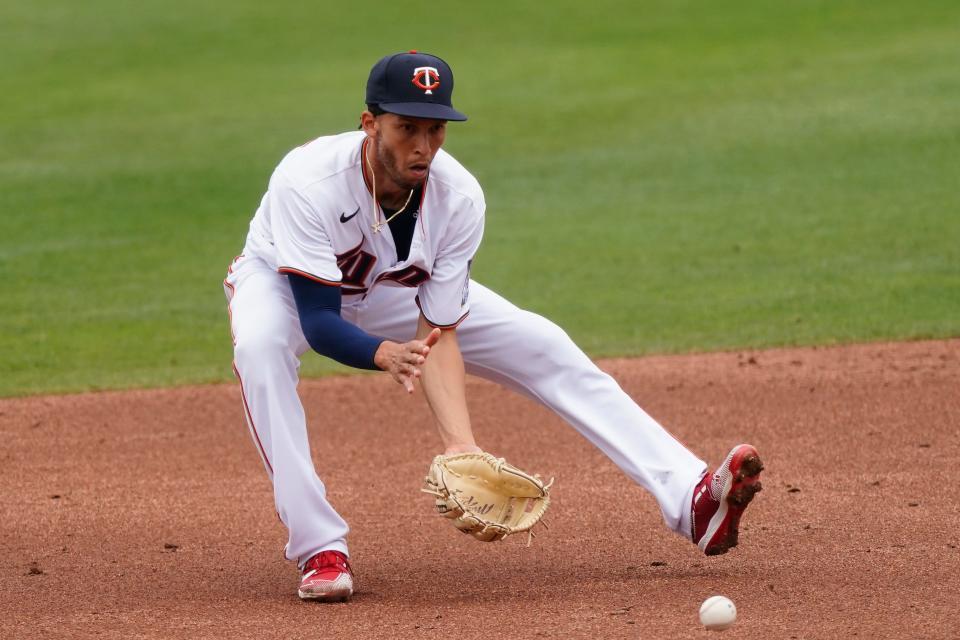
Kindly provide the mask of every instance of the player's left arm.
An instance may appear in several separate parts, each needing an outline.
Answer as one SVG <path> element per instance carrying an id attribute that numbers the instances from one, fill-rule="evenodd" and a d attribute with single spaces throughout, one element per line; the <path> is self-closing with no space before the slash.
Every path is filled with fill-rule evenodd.
<path id="1" fill-rule="evenodd" d="M 482 239 L 485 208 L 482 192 L 478 190 L 469 205 L 452 213 L 450 222 L 428 280 L 420 285 L 416 299 L 421 311 L 418 323 L 417 338 L 422 339 L 436 329 L 441 329 L 441 335 L 430 351 L 430 355 L 421 367 L 421 384 L 432 411 L 447 454 L 480 451 L 474 439 L 466 402 L 464 363 L 457 337 L 457 327 L 469 314 L 469 288 L 470 266 Z"/>
<path id="2" fill-rule="evenodd" d="M 460 350 L 455 327 L 443 330 L 437 342 L 432 346 L 429 357 L 421 366 L 421 384 L 428 403 L 432 411 L 447 455 L 466 452 L 481 451 L 477 446 L 472 431 L 466 400 L 464 363 Z M 424 340 L 435 329 L 421 313 L 418 324 L 417 339 Z"/>

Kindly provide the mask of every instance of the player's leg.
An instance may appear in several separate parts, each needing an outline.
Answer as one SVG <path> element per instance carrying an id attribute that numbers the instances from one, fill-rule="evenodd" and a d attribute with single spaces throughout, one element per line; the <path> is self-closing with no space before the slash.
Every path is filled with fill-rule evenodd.
<path id="1" fill-rule="evenodd" d="M 760 490 L 759 473 L 763 469 L 755 449 L 749 445 L 737 445 L 713 474 L 706 474 L 706 465 L 645 412 L 623 391 L 613 378 L 599 369 L 572 341 L 563 330 L 545 318 L 523 310 L 483 286 L 471 281 L 470 295 L 471 313 L 458 328 L 458 338 L 468 372 L 497 382 L 539 402 L 556 412 L 615 462 L 630 478 L 655 495 L 667 527 L 692 540 L 708 555 L 723 553 L 736 544 L 739 519 L 755 493 Z M 383 286 L 349 310 L 349 319 L 374 334 L 400 341 L 410 340 L 416 332 L 418 311 L 413 302 L 414 291 Z"/>
<path id="2" fill-rule="evenodd" d="M 468 373 L 498 382 L 543 404 L 557 413 L 606 454 L 630 477 L 656 497 L 668 526 L 689 536 L 689 510 L 693 487 L 705 472 L 707 465 L 674 438 L 634 402 L 609 375 L 600 370 L 570 339 L 564 331 L 543 317 L 523 310 L 478 283 L 470 281 L 470 314 L 456 330 Z M 351 309 L 351 319 L 371 333 L 399 341 L 411 339 L 416 331 L 418 311 L 413 301 L 414 290 L 381 286 Z"/>
<path id="3" fill-rule="evenodd" d="M 599 369 L 557 325 L 539 315 L 521 309 L 480 284 L 471 283 L 471 313 L 457 330 L 468 373 L 497 381 L 534 399 L 556 412 L 603 452 L 631 478 L 655 496 L 668 527 L 688 536 L 690 506 L 693 487 L 706 471 L 706 465 L 634 402 L 611 376 Z"/>
<path id="4" fill-rule="evenodd" d="M 295 306 L 286 277 L 274 271 L 259 259 L 246 257 L 235 262 L 225 283 L 228 297 L 234 343 L 234 368 L 240 381 L 245 413 L 252 437 L 274 486 L 275 506 L 280 518 L 290 531 L 285 557 L 302 564 L 320 551 L 332 550 L 347 553 L 346 540 L 348 526 L 326 499 L 325 488 L 314 469 L 307 436 L 305 413 L 297 392 L 299 356 L 309 348 L 301 330 Z"/>

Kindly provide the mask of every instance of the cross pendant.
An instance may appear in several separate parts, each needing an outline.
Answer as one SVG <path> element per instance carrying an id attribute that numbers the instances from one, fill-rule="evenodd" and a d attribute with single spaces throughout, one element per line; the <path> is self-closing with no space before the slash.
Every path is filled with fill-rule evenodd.
<path id="1" fill-rule="evenodd" d="M 381 230 L 383 225 L 381 223 L 377 222 L 373 224 L 372 223 L 371 228 L 374 233 L 379 233 Z"/>

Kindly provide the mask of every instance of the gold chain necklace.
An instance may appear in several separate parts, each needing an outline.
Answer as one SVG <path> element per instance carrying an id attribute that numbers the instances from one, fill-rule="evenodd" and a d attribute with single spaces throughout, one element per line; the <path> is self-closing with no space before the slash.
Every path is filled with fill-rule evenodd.
<path id="1" fill-rule="evenodd" d="M 373 197 L 373 214 L 374 222 L 371 226 L 373 233 L 379 233 L 384 225 L 387 224 L 403 212 L 409 204 L 415 189 L 411 189 L 403 206 L 387 219 L 381 222 L 379 214 L 380 208 L 376 194 L 376 182 L 375 173 L 369 158 L 368 148 L 364 149 L 364 157 L 371 174 Z"/>

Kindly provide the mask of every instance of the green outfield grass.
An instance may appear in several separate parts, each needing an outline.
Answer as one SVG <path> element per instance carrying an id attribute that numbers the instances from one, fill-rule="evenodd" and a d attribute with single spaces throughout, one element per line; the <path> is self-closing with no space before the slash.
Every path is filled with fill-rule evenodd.
<path id="1" fill-rule="evenodd" d="M 960 335 L 960 3 L 949 1 L 620 2 L 484 3 L 445 6 L 434 3 L 162 2 L 7 0 L 0 10 L 0 395 L 228 380 L 231 352 L 221 281 L 226 265 L 242 246 L 246 228 L 273 167 L 287 150 L 314 136 L 356 127 L 368 67 L 382 54 L 414 47 L 445 56 L 457 73 L 455 104 L 472 118 L 450 128 L 447 148 L 479 176 L 488 197 L 488 231 L 474 270 L 476 279 L 560 323 L 593 356 Z M 313 355 L 303 365 L 309 375 L 330 369 Z"/>

